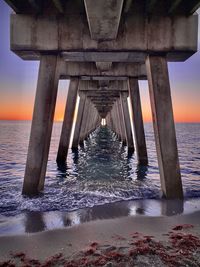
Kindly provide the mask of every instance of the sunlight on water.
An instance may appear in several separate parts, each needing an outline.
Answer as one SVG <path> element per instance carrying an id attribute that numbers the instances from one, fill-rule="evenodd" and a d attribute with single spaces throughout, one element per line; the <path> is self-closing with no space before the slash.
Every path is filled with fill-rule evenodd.
<path id="1" fill-rule="evenodd" d="M 100 127 L 95 131 L 79 150 L 76 155 L 70 151 L 68 156 L 67 165 L 58 167 L 55 162 L 61 128 L 61 123 L 55 123 L 53 132 L 44 193 L 36 198 L 29 199 L 21 196 L 21 191 L 27 151 L 30 128 L 30 122 L 12 122 L 0 121 L 0 196 L 1 200 L 0 209 L 0 213 L 4 215 L 15 215 L 25 211 L 54 211 L 52 210 L 65 211 L 76 210 L 79 208 L 89 207 L 124 200 L 160 198 L 160 186 L 153 132 L 151 124 L 145 124 L 145 129 L 149 159 L 149 166 L 138 166 L 135 154 L 130 158 L 127 157 L 127 149 L 119 142 L 114 133 L 110 131 L 107 127 Z M 200 124 L 177 124 L 176 126 L 180 159 L 185 195 L 187 197 L 200 197 Z"/>

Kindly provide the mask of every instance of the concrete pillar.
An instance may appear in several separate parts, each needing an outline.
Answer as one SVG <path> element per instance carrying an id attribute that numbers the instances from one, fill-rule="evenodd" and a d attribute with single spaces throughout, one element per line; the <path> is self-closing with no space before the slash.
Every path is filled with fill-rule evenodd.
<path id="1" fill-rule="evenodd" d="M 118 108 L 117 101 L 113 104 L 115 105 L 116 119 L 118 134 L 119 139 L 121 142 L 122 138 L 122 132 L 120 120 L 119 112 Z"/>
<path id="2" fill-rule="evenodd" d="M 128 82 L 130 100 L 132 111 L 133 124 L 135 141 L 136 151 L 137 155 L 138 163 L 144 165 L 148 164 L 147 150 L 146 145 L 144 129 L 142 114 L 141 103 L 139 89 L 138 80 L 136 79 L 131 78 Z"/>
<path id="3" fill-rule="evenodd" d="M 173 114 L 171 96 L 169 79 L 168 72 L 167 62 L 165 57 L 157 56 L 148 56 L 147 61 L 146 59 L 147 74 L 149 85 L 150 97 L 152 113 L 154 130 L 158 160 L 163 196 L 167 198 L 183 198 L 183 193 L 182 186 L 179 163 L 175 130 Z"/>
<path id="4" fill-rule="evenodd" d="M 80 99 L 78 110 L 77 118 L 75 126 L 73 141 L 72 145 L 72 149 L 77 150 L 78 148 L 79 141 L 80 135 L 81 126 L 83 115 L 84 108 L 85 104 L 86 97 L 85 93 L 84 93 L 80 91 L 79 93 Z"/>
<path id="5" fill-rule="evenodd" d="M 124 122 L 126 134 L 126 138 L 127 142 L 128 150 L 130 153 L 134 152 L 134 145 L 132 132 L 130 120 L 130 116 L 129 112 L 127 99 L 128 93 L 123 91 L 120 93 L 120 97 L 122 108 Z"/>
<path id="6" fill-rule="evenodd" d="M 113 104 L 113 107 L 111 113 L 112 115 L 113 129 L 116 135 L 118 136 L 116 122 L 115 106 Z"/>
<path id="7" fill-rule="evenodd" d="M 58 83 L 60 74 L 59 65 L 59 59 L 55 56 L 45 55 L 41 56 L 39 72 L 36 94 L 34 108 L 31 131 L 26 165 L 25 174 L 22 193 L 28 195 L 33 195 L 37 194 L 39 190 L 43 188 L 45 177 L 49 151 L 50 142 L 52 130 L 55 107 L 58 87 Z"/>
<path id="8" fill-rule="evenodd" d="M 89 136 L 92 126 L 93 119 L 95 114 L 94 113 L 94 108 L 91 102 L 89 102 L 89 110 L 87 120 L 86 127 L 85 129 L 84 138 L 87 138 Z"/>
<path id="9" fill-rule="evenodd" d="M 120 99 L 117 99 L 117 107 L 119 115 L 119 121 L 121 129 L 121 136 L 122 134 L 121 140 L 123 145 L 126 145 L 126 135 L 124 121 L 123 117 L 122 108 L 120 101 Z"/>
<path id="10" fill-rule="evenodd" d="M 92 117 L 90 129 L 89 128 L 89 133 L 87 134 L 89 134 L 95 130 L 94 126 L 95 128 L 95 122 L 97 118 L 97 112 L 93 105 L 92 106 L 92 114 L 93 116 Z"/>
<path id="11" fill-rule="evenodd" d="M 79 80 L 78 78 L 74 78 L 70 80 L 70 82 L 68 92 L 66 105 L 65 109 L 64 120 L 63 122 L 61 134 L 59 146 L 57 157 L 57 162 L 58 164 L 65 163 L 66 161 L 69 145 L 70 141 L 71 133 L 73 122 L 76 104 L 78 88 Z"/>
<path id="12" fill-rule="evenodd" d="M 114 128 L 113 119 L 112 112 L 113 108 L 110 112 L 110 123 L 111 129 L 114 133 Z"/>
<path id="13" fill-rule="evenodd" d="M 114 110 L 115 122 L 117 135 L 119 140 L 121 140 L 120 134 L 121 135 L 119 122 L 119 118 L 117 110 L 116 101 L 114 104 Z"/>
<path id="14" fill-rule="evenodd" d="M 90 105 L 89 99 L 86 97 L 85 103 L 84 107 L 82 120 L 81 123 L 80 133 L 79 142 L 82 143 L 83 143 L 83 142 L 85 138 L 85 133 L 88 121 L 88 117 L 89 113 Z"/>

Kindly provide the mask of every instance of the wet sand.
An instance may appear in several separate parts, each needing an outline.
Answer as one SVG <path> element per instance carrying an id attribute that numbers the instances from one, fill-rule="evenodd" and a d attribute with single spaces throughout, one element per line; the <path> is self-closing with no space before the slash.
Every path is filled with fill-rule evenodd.
<path id="1" fill-rule="evenodd" d="M 142 215 L 126 216 L 118 218 L 97 220 L 83 223 L 65 228 L 21 235 L 5 235 L 0 237 L 0 258 L 2 262 L 11 259 L 13 263 L 27 260 L 28 258 L 40 260 L 42 264 L 47 258 L 50 262 L 48 266 L 180 266 L 172 261 L 180 259 L 184 265 L 186 260 L 189 266 L 200 266 L 200 211 L 188 214 L 169 216 L 157 216 L 155 217 Z M 171 254 L 167 256 L 161 253 L 167 253 L 168 249 Z M 2 264 L 1 266 L 11 266 Z M 157 256 L 157 251 L 160 251 Z"/>

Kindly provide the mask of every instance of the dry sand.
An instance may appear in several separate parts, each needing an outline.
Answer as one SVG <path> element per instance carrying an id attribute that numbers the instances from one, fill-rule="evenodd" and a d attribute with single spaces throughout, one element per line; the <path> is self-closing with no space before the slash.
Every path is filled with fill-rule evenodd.
<path id="1" fill-rule="evenodd" d="M 200 266 L 200 211 L 183 215 L 153 217 L 141 216 L 131 216 L 119 218 L 93 221 L 74 226 L 67 228 L 41 232 L 39 233 L 0 237 L 0 266 L 78 266 L 142 266 Z M 35 259 L 41 262 L 30 261 L 30 259 Z M 12 261 L 5 263 L 6 260 Z"/>

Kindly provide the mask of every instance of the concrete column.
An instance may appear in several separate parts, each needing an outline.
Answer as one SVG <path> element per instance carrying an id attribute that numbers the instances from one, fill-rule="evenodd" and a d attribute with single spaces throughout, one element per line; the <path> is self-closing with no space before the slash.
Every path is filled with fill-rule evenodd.
<path id="1" fill-rule="evenodd" d="M 116 119 L 118 134 L 120 142 L 122 139 L 122 131 L 121 126 L 119 113 L 117 101 L 113 104 L 115 105 Z"/>
<path id="2" fill-rule="evenodd" d="M 150 96 L 154 130 L 158 160 L 163 196 L 167 198 L 183 198 L 183 193 L 182 186 L 179 163 L 175 130 L 173 114 L 171 96 L 169 79 L 168 72 L 167 62 L 165 57 L 152 56 L 148 56 L 147 61 L 146 59 L 147 74 L 149 85 Z"/>
<path id="3" fill-rule="evenodd" d="M 111 129 L 110 115 L 110 113 L 108 113 L 106 117 L 106 119 L 107 127 Z"/>
<path id="4" fill-rule="evenodd" d="M 66 161 L 67 156 L 70 140 L 72 127 L 76 104 L 78 88 L 79 80 L 78 78 L 74 78 L 70 80 L 70 82 L 68 92 L 66 105 L 65 109 L 64 120 L 63 122 L 61 134 L 59 146 L 57 157 L 57 162 L 58 164 L 67 162 Z"/>
<path id="5" fill-rule="evenodd" d="M 123 115 L 124 122 L 126 134 L 127 145 L 128 147 L 128 151 L 132 153 L 133 151 L 134 153 L 134 145 L 132 132 L 130 120 L 130 116 L 129 112 L 127 99 L 128 93 L 124 92 L 121 92 L 120 95 L 121 102 Z"/>
<path id="6" fill-rule="evenodd" d="M 116 122 L 115 106 L 113 104 L 113 107 L 111 113 L 112 115 L 113 129 L 116 135 L 118 136 Z"/>
<path id="7" fill-rule="evenodd" d="M 124 121 L 123 117 L 122 108 L 120 101 L 120 99 L 117 99 L 117 106 L 119 114 L 119 121 L 121 128 L 121 136 L 122 134 L 121 140 L 124 146 L 125 144 L 126 146 L 126 135 Z"/>
<path id="8" fill-rule="evenodd" d="M 72 145 L 72 149 L 77 150 L 78 148 L 79 141 L 80 135 L 81 126 L 83 115 L 84 108 L 85 104 L 86 97 L 85 93 L 81 92 L 79 92 L 80 100 L 78 110 L 77 118 L 75 126 L 73 141 Z"/>
<path id="9" fill-rule="evenodd" d="M 112 110 L 110 112 L 110 121 L 111 129 L 114 133 L 114 126 L 112 113 L 113 107 Z"/>
<path id="10" fill-rule="evenodd" d="M 45 55 L 41 56 L 39 72 L 36 94 L 34 108 L 31 131 L 26 165 L 25 174 L 22 193 L 28 195 L 33 195 L 37 194 L 39 190 L 43 188 L 45 177 L 49 151 L 50 142 L 52 130 L 55 108 L 58 86 L 59 77 L 60 73 L 59 66 L 59 59 L 55 56 Z"/>
<path id="11" fill-rule="evenodd" d="M 119 140 L 121 140 L 120 135 L 121 134 L 120 131 L 119 119 L 117 110 L 116 101 L 114 104 L 114 108 L 115 122 L 117 135 Z"/>
<path id="12" fill-rule="evenodd" d="M 83 143 L 83 142 L 85 138 L 85 133 L 88 121 L 88 117 L 89 113 L 90 105 L 89 99 L 86 97 L 85 103 L 84 107 L 82 120 L 81 123 L 80 133 L 79 142 L 82 143 Z"/>
<path id="13" fill-rule="evenodd" d="M 95 130 L 95 122 L 97 118 L 97 114 L 98 115 L 96 110 L 92 104 L 93 116 L 91 124 L 91 128 L 89 132 L 89 134 Z"/>
<path id="14" fill-rule="evenodd" d="M 111 128 L 114 133 L 115 132 L 113 120 L 113 106 L 111 112 L 110 110 L 110 114 Z"/>
<path id="15" fill-rule="evenodd" d="M 144 165 L 148 164 L 147 150 L 146 145 L 144 129 L 142 114 L 141 104 L 140 97 L 138 81 L 137 79 L 132 79 L 132 78 L 128 80 L 129 94 L 132 111 L 133 123 L 135 141 L 136 151 L 137 155 L 138 163 Z"/>
<path id="16" fill-rule="evenodd" d="M 84 134 L 84 138 L 86 139 L 89 135 L 92 127 L 92 123 L 94 116 L 94 110 L 93 106 L 91 102 L 89 102 L 89 110 L 87 120 L 86 126 Z"/>

